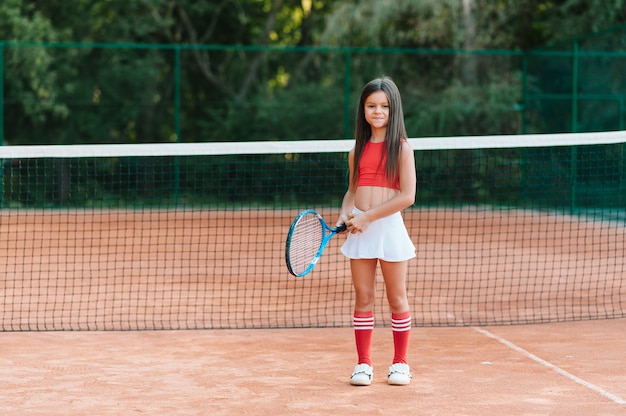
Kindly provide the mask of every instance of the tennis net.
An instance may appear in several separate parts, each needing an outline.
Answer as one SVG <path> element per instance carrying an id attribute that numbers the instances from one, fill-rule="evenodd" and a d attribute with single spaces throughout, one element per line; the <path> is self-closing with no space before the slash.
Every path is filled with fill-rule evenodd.
<path id="1" fill-rule="evenodd" d="M 0 290 L 2 331 L 59 330 L 115 330 L 334 327 L 350 326 L 354 300 L 348 263 L 339 251 L 343 236 L 334 237 L 311 275 L 296 279 L 288 273 L 284 259 L 285 237 L 292 219 L 304 208 L 315 208 L 333 225 L 347 184 L 347 156 L 352 140 L 310 140 L 296 141 L 122 145 L 25 146 L 0 147 L 2 166 L 2 203 L 0 211 L 0 258 L 3 268 Z M 431 138 L 412 139 L 418 173 L 417 203 L 402 213 L 418 253 L 409 265 L 408 288 L 415 326 L 500 325 L 624 317 L 626 308 L 626 132 Z M 381 274 L 377 276 L 376 318 L 379 325 L 390 325 Z"/>

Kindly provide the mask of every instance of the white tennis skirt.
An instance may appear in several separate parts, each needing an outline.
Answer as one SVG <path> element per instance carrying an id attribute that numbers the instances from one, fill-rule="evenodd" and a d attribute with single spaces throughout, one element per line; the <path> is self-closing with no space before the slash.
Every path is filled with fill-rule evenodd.
<path id="1" fill-rule="evenodd" d="M 349 233 L 346 240 L 341 248 L 342 253 L 347 257 L 351 259 L 379 259 L 390 262 L 396 262 L 405 261 L 415 257 L 415 247 L 409 235 L 400 212 L 398 212 L 389 216 L 373 221 L 360 233 Z M 353 213 L 363 212 L 354 208 Z"/>

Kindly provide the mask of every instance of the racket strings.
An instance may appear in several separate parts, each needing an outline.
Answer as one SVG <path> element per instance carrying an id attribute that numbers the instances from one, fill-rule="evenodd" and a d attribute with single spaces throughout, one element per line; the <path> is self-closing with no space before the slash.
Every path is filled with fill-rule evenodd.
<path id="1" fill-rule="evenodd" d="M 289 251 L 289 261 L 294 272 L 298 274 L 304 272 L 314 260 L 318 252 L 323 240 L 324 229 L 319 219 L 315 215 L 311 214 L 302 217 L 295 227 L 291 239 Z"/>

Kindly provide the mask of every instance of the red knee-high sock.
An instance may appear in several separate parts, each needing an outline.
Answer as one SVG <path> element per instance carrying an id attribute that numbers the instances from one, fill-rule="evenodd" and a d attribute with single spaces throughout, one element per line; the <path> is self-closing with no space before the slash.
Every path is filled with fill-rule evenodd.
<path id="1" fill-rule="evenodd" d="M 410 310 L 406 312 L 397 314 L 393 313 L 392 314 L 391 322 L 394 342 L 394 355 L 393 364 L 400 363 L 407 364 L 407 357 L 409 344 L 411 325 L 411 315 Z"/>
<path id="2" fill-rule="evenodd" d="M 374 318 L 373 311 L 362 312 L 360 311 L 354 311 L 353 320 L 353 324 L 355 336 L 356 346 L 358 357 L 358 364 L 367 364 L 371 366 L 372 362 L 370 352 L 371 348 L 371 344 L 374 326 Z"/>

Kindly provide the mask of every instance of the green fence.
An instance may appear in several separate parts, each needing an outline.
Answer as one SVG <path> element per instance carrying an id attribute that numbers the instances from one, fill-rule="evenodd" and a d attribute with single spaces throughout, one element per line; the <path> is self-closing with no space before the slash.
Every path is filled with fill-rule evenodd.
<path id="1" fill-rule="evenodd" d="M 0 42 L 0 139 L 9 144 L 107 143 L 278 140 L 317 138 L 342 138 L 351 137 L 355 105 L 360 88 L 368 80 L 383 73 L 393 76 L 402 89 L 407 125 L 410 137 L 612 130 L 624 128 L 625 70 L 626 52 L 586 50 L 583 41 L 575 41 L 565 49 L 528 51 L 484 51 L 342 48 L 284 48 L 212 45 L 93 44 Z"/>
<path id="2" fill-rule="evenodd" d="M 626 54 L 614 43 L 623 36 L 621 31 L 603 34 L 605 41 L 593 36 L 556 47 L 530 51 L 472 51 L 446 50 L 192 45 L 42 43 L 0 41 L 0 138 L 3 144 L 59 144 L 189 142 L 334 139 L 351 137 L 356 102 L 363 83 L 384 73 L 393 77 L 401 88 L 409 137 L 600 131 L 624 129 L 626 86 Z M 571 150 L 559 154 L 559 177 L 546 186 L 544 177 L 536 176 L 535 183 L 513 184 L 523 191 L 559 188 L 565 182 L 571 194 L 564 198 L 571 207 L 579 206 L 580 196 L 589 194 L 588 201 L 604 201 L 579 187 L 586 183 L 591 193 L 602 176 L 583 172 L 577 165 L 583 159 L 593 159 L 595 170 L 624 171 L 624 153 L 622 148 Z M 4 161 L 4 172 L 14 179 L 19 171 L 27 184 L 33 162 L 45 166 L 47 162 Z M 127 171 L 132 161 L 118 159 L 98 168 L 100 177 L 115 177 L 116 172 Z M 455 178 L 455 165 L 446 161 L 433 168 L 437 176 Z M 485 189 L 474 189 L 467 202 L 475 201 L 477 195 L 495 195 L 484 178 L 473 181 Z M 539 159 L 532 150 L 516 154 L 512 160 L 526 167 L 529 158 Z M 10 199 L 24 198 L 23 185 L 3 196 Z M 487 149 L 472 158 L 489 157 Z M 481 198 L 480 203 L 498 202 L 492 198 Z M 68 197 L 57 193 L 56 200 L 66 201 Z M 459 156 L 443 154 L 442 161 Z M 420 204 L 436 201 L 419 199 Z M 53 200 L 45 194 L 38 199 Z"/>

